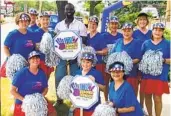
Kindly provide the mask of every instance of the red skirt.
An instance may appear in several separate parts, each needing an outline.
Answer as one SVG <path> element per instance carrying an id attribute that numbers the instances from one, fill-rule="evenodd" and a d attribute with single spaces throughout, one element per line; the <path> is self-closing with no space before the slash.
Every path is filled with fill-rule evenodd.
<path id="1" fill-rule="evenodd" d="M 22 110 L 21 106 L 23 105 L 21 104 L 15 104 L 14 112 L 14 116 L 25 116 L 25 114 Z M 56 111 L 52 104 L 49 102 L 48 103 L 48 107 L 47 105 L 48 109 L 48 114 Z"/>
<path id="2" fill-rule="evenodd" d="M 154 94 L 160 96 L 164 93 L 169 94 L 170 93 L 168 83 L 160 80 L 148 79 L 142 79 L 140 86 L 140 92 L 147 94 Z"/>
<path id="3" fill-rule="evenodd" d="M 83 116 L 92 116 L 93 112 L 94 111 L 83 111 Z M 74 111 L 74 116 L 80 116 L 80 109 L 78 108 L 77 107 Z"/>
<path id="4" fill-rule="evenodd" d="M 47 78 L 49 78 L 52 71 L 53 72 L 54 71 L 54 67 L 50 67 L 46 66 L 45 62 L 41 60 L 40 63 L 40 68 L 44 71 L 47 76 Z"/>
<path id="5" fill-rule="evenodd" d="M 96 69 L 102 73 L 103 77 L 105 82 L 107 82 L 106 72 L 105 71 L 106 69 L 106 65 L 104 64 L 96 64 Z"/>
<path id="6" fill-rule="evenodd" d="M 135 92 L 137 92 L 138 88 L 138 78 L 134 77 L 129 77 L 126 79 L 129 84 L 131 84 Z"/>

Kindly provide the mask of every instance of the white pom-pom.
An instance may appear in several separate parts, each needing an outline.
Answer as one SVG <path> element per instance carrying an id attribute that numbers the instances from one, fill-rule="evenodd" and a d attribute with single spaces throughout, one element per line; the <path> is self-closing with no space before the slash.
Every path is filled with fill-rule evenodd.
<path id="1" fill-rule="evenodd" d="M 130 56 L 124 51 L 122 52 L 116 52 L 111 54 L 108 58 L 108 60 L 106 64 L 106 70 L 108 73 L 109 67 L 109 66 L 115 62 L 122 62 L 124 65 L 125 74 L 130 74 L 128 73 L 132 70 L 133 66 L 133 62 Z"/>
<path id="2" fill-rule="evenodd" d="M 139 70 L 146 74 L 151 74 L 149 75 L 157 76 L 161 74 L 163 69 L 163 53 L 159 51 L 147 50 L 149 51 L 146 51 L 142 58 L 141 62 L 139 64 Z"/>
<path id="3" fill-rule="evenodd" d="M 97 61 L 96 52 L 93 47 L 89 46 L 85 46 L 81 51 L 78 56 L 77 59 L 78 65 L 81 66 L 81 62 L 82 54 L 86 52 L 89 52 L 93 54 L 94 55 L 93 64 L 94 67 Z"/>
<path id="4" fill-rule="evenodd" d="M 114 108 L 109 105 L 105 104 L 99 104 L 95 109 L 95 110 L 92 116 L 116 116 L 116 112 Z"/>
<path id="5" fill-rule="evenodd" d="M 47 106 L 47 102 L 43 95 L 39 93 L 33 93 L 35 94 L 26 95 L 24 98 L 22 105 L 22 111 L 26 113 L 24 114 L 27 116 L 47 116 L 48 110 Z"/>
<path id="6" fill-rule="evenodd" d="M 50 33 L 47 32 L 43 34 L 40 44 L 40 48 L 39 49 L 42 53 L 47 54 L 49 53 L 53 46 L 53 41 L 52 37 Z"/>
<path id="7" fill-rule="evenodd" d="M 109 44 L 107 45 L 108 53 L 107 55 L 103 57 L 103 60 L 106 64 L 108 59 L 108 58 L 111 53 L 111 51 L 115 45 L 116 44 Z"/>
<path id="8" fill-rule="evenodd" d="M 56 52 L 51 49 L 49 53 L 45 54 L 45 61 L 46 65 L 50 67 L 57 66 L 59 64 L 60 60 L 60 59 Z"/>
<path id="9" fill-rule="evenodd" d="M 24 57 L 19 54 L 13 54 L 12 57 L 11 55 L 7 61 L 6 66 L 6 73 L 7 77 L 9 77 L 12 81 L 13 79 L 13 78 L 16 72 L 23 68 L 24 67 L 28 65 L 28 63 L 25 59 Z"/>
<path id="10" fill-rule="evenodd" d="M 69 99 L 70 89 L 70 85 L 72 81 L 73 77 L 73 76 L 68 75 L 64 77 L 63 77 L 59 84 L 58 88 L 57 89 L 57 95 L 60 97 L 58 98 L 65 99 Z"/>

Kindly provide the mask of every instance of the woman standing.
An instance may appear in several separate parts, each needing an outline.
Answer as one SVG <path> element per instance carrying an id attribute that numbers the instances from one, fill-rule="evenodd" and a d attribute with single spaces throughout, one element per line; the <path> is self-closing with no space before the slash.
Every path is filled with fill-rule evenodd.
<path id="1" fill-rule="evenodd" d="M 13 54 L 18 54 L 22 55 L 26 60 L 28 56 L 28 55 L 32 50 L 33 52 L 33 50 L 35 46 L 33 42 L 34 42 L 34 37 L 32 32 L 28 30 L 27 29 L 29 24 L 31 20 L 28 14 L 24 13 L 20 13 L 16 15 L 15 20 L 16 25 L 18 25 L 18 29 L 16 29 L 10 32 L 9 33 L 6 38 L 4 42 L 4 51 L 7 57 L 11 56 Z"/>
<path id="2" fill-rule="evenodd" d="M 99 87 L 100 90 L 103 91 L 104 91 L 105 87 L 104 84 L 104 80 L 102 75 L 101 72 L 100 72 L 97 70 L 93 68 L 93 64 L 94 66 L 97 60 L 95 53 L 94 54 L 90 52 L 84 52 L 81 54 L 81 58 L 80 56 L 79 59 L 81 62 L 81 69 L 76 72 L 76 75 L 89 76 L 91 80 L 96 82 Z M 99 103 L 100 105 L 100 92 L 99 95 L 99 99 L 97 103 L 90 108 L 88 109 L 84 109 L 83 111 L 83 115 L 86 116 L 91 116 L 93 113 L 95 108 Z M 79 108 L 78 108 L 74 110 L 74 116 L 80 116 L 80 112 Z"/>
<path id="3" fill-rule="evenodd" d="M 118 17 L 114 16 L 112 16 L 109 20 L 109 24 L 108 24 L 110 32 L 104 33 L 104 37 L 105 39 L 106 45 L 108 45 L 116 43 L 116 41 L 120 39 L 120 38 L 124 38 L 123 37 L 121 33 L 117 31 L 119 26 L 119 22 Z M 105 101 L 108 101 L 108 94 L 109 80 L 111 78 L 109 74 L 107 73 L 106 72 L 105 81 L 106 88 L 105 92 L 106 90 L 105 95 Z"/>
<path id="4" fill-rule="evenodd" d="M 107 54 L 107 49 L 105 41 L 104 36 L 97 31 L 97 29 L 99 21 L 97 17 L 95 16 L 91 16 L 89 19 L 88 25 L 88 29 L 90 33 L 88 34 L 87 41 L 87 46 L 90 46 L 94 48 L 96 52 L 97 61 L 96 68 L 98 70 L 102 73 L 105 81 L 106 81 L 105 63 L 103 62 L 102 57 L 103 56 Z M 105 92 L 106 94 L 106 91 Z"/>
<path id="5" fill-rule="evenodd" d="M 43 35 L 45 32 L 49 32 L 50 33 L 48 29 L 49 23 L 49 19 L 50 17 L 48 13 L 44 12 L 40 14 L 40 26 L 41 24 L 40 28 L 36 30 L 34 36 L 35 34 L 36 40 L 35 39 L 36 45 L 36 49 L 39 49 L 39 45 Z M 46 67 L 45 60 L 45 56 L 42 52 L 41 54 L 41 58 L 40 56 L 41 61 L 40 63 L 40 67 L 45 73 L 48 79 L 49 79 L 51 72 L 55 71 L 54 70 L 53 66 L 52 68 L 47 66 Z M 52 33 L 51 35 L 53 36 Z"/>
<path id="6" fill-rule="evenodd" d="M 143 79 L 141 83 L 142 83 L 141 90 L 139 90 L 145 94 L 145 101 L 147 109 L 149 116 L 152 116 L 152 95 L 153 97 L 155 109 L 155 116 L 161 116 L 162 106 L 162 96 L 164 93 L 168 94 L 170 93 L 169 90 L 167 79 L 170 66 L 170 42 L 166 40 L 165 40 L 163 36 L 165 27 L 164 26 L 162 23 L 155 23 L 154 25 L 153 23 L 152 35 L 152 39 L 145 41 L 143 45 L 142 46 L 142 54 L 149 50 L 158 50 L 163 53 L 163 69 L 161 74 L 157 76 L 153 76 L 149 74 L 143 74 Z"/>
<path id="7" fill-rule="evenodd" d="M 143 114 L 142 109 L 134 93 L 133 89 L 130 84 L 126 81 L 125 82 L 124 68 L 124 64 L 120 62 L 115 62 L 109 66 L 109 71 L 111 75 L 112 79 L 111 84 L 110 82 L 109 93 L 109 98 L 111 102 L 108 104 L 112 104 L 116 109 L 116 111 L 119 115 L 120 116 L 143 116 Z"/>
<path id="8" fill-rule="evenodd" d="M 137 25 L 137 29 L 133 32 L 133 38 L 138 39 L 140 41 L 141 45 L 143 44 L 145 40 L 147 40 L 151 39 L 152 31 L 147 28 L 147 27 L 149 23 L 148 15 L 145 13 L 139 13 L 139 15 L 137 17 L 137 23 L 136 21 Z M 143 108 L 144 108 L 144 96 L 145 97 L 143 93 L 141 91 L 140 94 L 140 103 L 142 107 Z M 139 70 L 138 72 L 138 76 L 140 84 L 140 89 L 141 87 L 141 80 L 143 79 L 142 76 L 141 72 Z M 147 114 L 144 110 L 144 109 L 143 110 L 145 115 L 146 114 Z"/>
<path id="9" fill-rule="evenodd" d="M 31 21 L 29 26 L 28 29 L 34 32 L 36 30 L 39 28 L 36 23 L 37 18 L 38 14 L 37 10 L 33 8 L 31 8 L 30 7 L 29 12 L 31 19 Z"/>
<path id="10" fill-rule="evenodd" d="M 131 57 L 133 63 L 133 67 L 130 73 L 129 74 L 128 76 L 127 74 L 127 79 L 126 79 L 132 86 L 137 97 L 138 88 L 138 84 L 137 71 L 137 63 L 138 63 L 141 56 L 141 49 L 140 42 L 132 37 L 133 31 L 133 25 L 130 23 L 126 23 L 122 26 L 122 30 L 123 38 L 117 41 L 114 48 L 113 47 L 112 53 L 115 52 L 120 52 L 124 51 L 128 53 L 127 54 Z"/>
<path id="11" fill-rule="evenodd" d="M 12 83 L 11 92 L 11 93 L 15 98 L 16 99 L 15 102 L 14 116 L 25 116 L 25 115 L 24 111 L 23 113 L 21 108 L 22 102 L 23 100 L 25 95 L 36 93 L 40 93 L 44 96 L 46 95 L 48 91 L 48 87 L 47 80 L 45 73 L 40 69 L 38 68 L 40 63 L 40 55 L 38 52 L 34 51 L 30 53 L 28 57 L 29 66 L 22 69 L 18 72 L 16 74 Z M 57 114 L 55 110 L 52 105 L 48 101 L 48 116 L 56 116 Z"/>

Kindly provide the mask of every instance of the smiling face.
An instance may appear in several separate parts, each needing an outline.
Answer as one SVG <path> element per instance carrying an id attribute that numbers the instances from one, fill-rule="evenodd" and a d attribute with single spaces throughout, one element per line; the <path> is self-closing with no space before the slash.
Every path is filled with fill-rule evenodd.
<path id="1" fill-rule="evenodd" d="M 164 31 L 164 29 L 159 28 L 155 28 L 152 30 L 152 34 L 153 38 L 160 39 L 162 38 Z"/>
<path id="2" fill-rule="evenodd" d="M 125 28 L 127 29 L 122 29 L 122 32 L 124 39 L 131 39 L 132 38 L 133 30 L 132 28 Z"/>
<path id="3" fill-rule="evenodd" d="M 65 11 L 64 11 L 67 18 L 70 19 L 68 18 L 73 18 L 74 16 L 75 10 L 73 5 L 71 4 L 67 4 L 65 7 Z"/>
<path id="4" fill-rule="evenodd" d="M 116 32 L 118 28 L 118 26 L 119 26 L 117 22 L 110 22 L 109 25 L 109 30 L 112 32 Z"/>
<path id="5" fill-rule="evenodd" d="M 144 28 L 148 25 L 148 20 L 146 16 L 141 16 L 139 17 L 138 18 L 137 24 L 139 26 L 137 27 Z"/>
<path id="6" fill-rule="evenodd" d="M 28 25 L 29 25 L 29 21 L 27 20 L 19 20 L 18 25 L 20 29 L 27 29 Z"/>
<path id="7" fill-rule="evenodd" d="M 82 59 L 81 62 L 81 66 L 84 71 L 89 71 L 92 67 L 92 60 Z"/>
<path id="8" fill-rule="evenodd" d="M 28 60 L 28 61 L 31 67 L 38 67 L 40 63 L 40 56 L 34 56 L 32 57 Z"/>
<path id="9" fill-rule="evenodd" d="M 36 23 L 37 15 L 35 14 L 30 14 L 31 22 L 32 24 Z"/>
<path id="10" fill-rule="evenodd" d="M 41 17 L 40 18 L 40 23 L 42 28 L 48 28 L 49 24 L 49 16 L 43 16 Z"/>
<path id="11" fill-rule="evenodd" d="M 124 72 L 123 70 L 117 70 L 109 72 L 111 73 L 111 76 L 114 81 L 118 81 L 123 80 Z"/>
<path id="12" fill-rule="evenodd" d="M 92 21 L 89 21 L 88 24 L 88 28 L 90 32 L 95 32 L 97 29 L 97 23 Z"/>

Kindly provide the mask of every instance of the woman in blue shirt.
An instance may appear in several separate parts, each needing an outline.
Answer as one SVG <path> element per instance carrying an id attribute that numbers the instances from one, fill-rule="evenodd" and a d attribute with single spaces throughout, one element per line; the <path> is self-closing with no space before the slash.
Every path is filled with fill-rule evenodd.
<path id="1" fill-rule="evenodd" d="M 136 20 L 137 28 L 133 33 L 133 38 L 134 38 L 139 40 L 141 45 L 143 44 L 145 40 L 147 40 L 151 39 L 152 31 L 147 28 L 147 27 L 149 23 L 148 14 L 144 13 L 139 13 L 137 17 L 137 22 Z M 143 107 L 145 106 L 143 106 L 144 104 L 144 95 L 141 91 L 140 94 L 140 103 L 143 109 Z M 138 76 L 140 84 L 140 89 L 141 87 L 141 80 L 143 79 L 142 76 L 141 72 L 139 70 L 138 72 Z M 144 109 L 143 110 L 144 112 L 145 114 L 146 112 L 144 110 Z"/>
<path id="2" fill-rule="evenodd" d="M 94 54 L 90 52 L 83 52 L 81 55 L 80 59 L 81 61 L 81 69 L 77 71 L 75 75 L 78 75 L 89 76 L 91 80 L 95 81 L 98 85 L 100 90 L 103 91 L 104 91 L 105 87 L 104 84 L 104 80 L 101 72 L 93 68 L 93 64 L 95 64 L 96 60 L 94 59 L 98 59 L 94 57 L 96 57 L 95 52 Z M 100 99 L 100 92 L 99 94 L 99 99 L 97 103 L 90 108 L 88 109 L 84 109 L 83 111 L 83 115 L 86 116 L 90 116 L 92 115 L 94 111 L 96 106 L 99 104 L 100 104 L 101 100 Z M 80 111 L 78 108 L 74 110 L 74 116 L 80 116 Z"/>
<path id="3" fill-rule="evenodd" d="M 33 33 L 31 31 L 27 30 L 29 24 L 31 19 L 30 18 L 28 14 L 24 13 L 20 13 L 16 15 L 15 20 L 16 25 L 18 25 L 18 29 L 16 29 L 10 32 L 9 33 L 6 38 L 4 42 L 4 51 L 7 57 L 11 56 L 13 54 L 18 54 L 22 55 L 27 61 L 28 54 L 35 48 L 34 39 Z"/>
<path id="4" fill-rule="evenodd" d="M 25 114 L 22 110 L 21 105 L 22 107 L 22 102 L 25 96 L 29 94 L 37 93 L 41 93 L 44 97 L 47 94 L 48 90 L 48 86 L 47 79 L 45 74 L 42 70 L 38 68 L 40 63 L 40 55 L 38 52 L 34 51 L 30 53 L 28 57 L 29 67 L 26 67 L 22 69 L 18 72 L 16 74 L 14 77 L 14 79 L 12 82 L 11 93 L 15 98 L 16 99 L 15 102 L 14 116 L 25 116 Z M 55 110 L 52 105 L 48 101 L 48 116 L 56 116 L 57 114 Z"/>
<path id="5" fill-rule="evenodd" d="M 48 28 L 49 24 L 49 17 L 50 17 L 48 13 L 46 12 L 42 12 L 40 15 L 40 26 L 41 24 L 40 28 L 36 30 L 34 34 L 36 38 L 35 40 L 36 44 L 36 49 L 39 49 L 39 45 L 41 41 L 42 37 L 45 32 L 49 32 Z M 45 54 L 41 53 L 41 58 L 40 56 L 41 61 L 40 63 L 40 67 L 45 73 L 48 79 L 49 79 L 51 72 L 55 71 L 54 70 L 54 68 L 52 67 L 48 67 L 45 63 Z"/>
<path id="6" fill-rule="evenodd" d="M 112 51 L 112 53 L 115 52 L 120 52 L 124 51 L 128 53 L 127 54 L 131 57 L 133 63 L 133 67 L 130 73 L 129 74 L 128 76 L 127 74 L 127 79 L 126 79 L 132 86 L 135 92 L 136 97 L 137 96 L 138 88 L 138 84 L 137 71 L 138 67 L 137 69 L 137 63 L 138 63 L 141 56 L 141 49 L 140 42 L 132 37 L 133 31 L 133 25 L 130 23 L 126 23 L 122 26 L 122 30 L 123 38 L 118 40 L 115 45 Z"/>
<path id="7" fill-rule="evenodd" d="M 131 85 L 126 81 L 125 82 L 124 68 L 124 64 L 120 62 L 115 62 L 109 66 L 109 71 L 110 73 L 112 78 L 111 81 L 109 88 L 109 96 L 110 102 L 109 104 L 116 108 L 116 112 L 120 115 L 118 116 L 143 116 L 142 108 L 141 107 L 136 97 L 133 89 Z"/>
<path id="8" fill-rule="evenodd" d="M 103 56 L 106 55 L 107 55 L 107 48 L 105 40 L 103 35 L 98 32 L 97 29 L 99 21 L 97 17 L 95 16 L 91 16 L 89 19 L 88 25 L 88 29 L 90 33 L 88 34 L 87 41 L 87 46 L 90 46 L 94 48 L 96 52 L 96 56 L 98 61 L 97 60 L 96 69 L 98 70 L 102 73 L 105 81 L 106 83 L 107 81 L 105 69 L 105 64 L 102 59 Z M 104 92 L 107 94 L 105 90 Z"/>
<path id="9" fill-rule="evenodd" d="M 30 24 L 28 28 L 29 30 L 34 32 L 36 30 L 39 28 L 36 23 L 37 18 L 38 14 L 37 10 L 33 8 L 30 8 L 29 11 L 29 15 L 30 13 L 31 20 Z"/>
<path id="10" fill-rule="evenodd" d="M 110 32 L 107 32 L 102 35 L 104 35 L 104 39 L 106 43 L 106 45 L 108 45 L 116 43 L 116 41 L 120 39 L 120 38 L 124 38 L 123 37 L 121 33 L 117 31 L 119 26 L 119 22 L 118 17 L 114 16 L 112 16 L 111 18 L 110 16 L 108 27 L 109 25 L 109 28 Z M 106 89 L 104 95 L 105 93 L 105 101 L 108 101 L 108 88 L 110 76 L 108 73 L 106 73 L 105 80 Z"/>
<path id="11" fill-rule="evenodd" d="M 141 87 L 140 91 L 144 93 L 145 93 L 145 100 L 147 109 L 149 116 L 152 116 L 152 97 L 153 95 L 155 110 L 155 116 L 159 116 L 161 115 L 162 107 L 162 96 L 165 92 L 167 94 L 171 93 L 169 91 L 168 80 L 168 76 L 170 65 L 170 42 L 163 38 L 165 37 L 163 37 L 165 26 L 161 23 L 155 23 L 154 25 L 153 23 L 152 35 L 152 39 L 145 41 L 142 46 L 142 54 L 149 50 L 158 50 L 163 53 L 163 67 L 162 72 L 161 74 L 157 76 L 153 76 L 149 74 L 143 74 L 142 86 Z"/>

